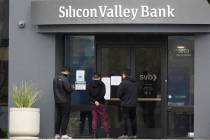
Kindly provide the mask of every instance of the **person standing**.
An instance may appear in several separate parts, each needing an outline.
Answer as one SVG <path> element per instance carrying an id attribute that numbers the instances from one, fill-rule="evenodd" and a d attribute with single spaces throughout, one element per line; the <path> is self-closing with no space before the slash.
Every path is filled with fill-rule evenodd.
<path id="1" fill-rule="evenodd" d="M 80 111 L 80 134 L 83 135 L 84 134 L 84 130 L 85 126 L 86 118 L 88 119 L 88 132 L 90 136 L 92 133 L 92 112 L 88 110 L 84 110 L 86 111 Z"/>
<path id="2" fill-rule="evenodd" d="M 57 139 L 59 138 L 66 139 L 70 138 L 67 134 L 66 132 L 69 120 L 70 115 L 71 99 L 71 94 L 73 90 L 69 81 L 68 77 L 70 73 L 70 72 L 69 68 L 65 66 L 66 67 L 63 67 L 61 74 L 60 74 L 54 78 L 53 83 L 53 87 L 55 103 L 55 135 L 56 133 L 55 138 Z"/>
<path id="3" fill-rule="evenodd" d="M 96 137 L 97 123 L 100 118 L 101 119 L 102 125 L 105 131 L 107 139 L 108 137 L 109 139 L 110 132 L 109 119 L 107 109 L 105 103 L 105 97 L 104 99 L 105 93 L 105 86 L 101 79 L 100 75 L 98 73 L 94 73 L 93 78 L 92 76 L 92 81 L 88 86 L 88 87 L 87 91 L 90 98 L 91 103 L 92 119 L 92 131 L 95 139 L 97 136 Z"/>
<path id="4" fill-rule="evenodd" d="M 136 133 L 137 129 L 136 115 L 136 109 L 138 93 L 138 85 L 136 80 L 130 76 L 130 71 L 129 69 L 125 69 L 122 74 L 122 77 L 123 79 L 118 88 L 117 94 L 120 99 L 121 103 L 121 107 L 123 124 L 123 135 L 118 138 L 124 139 L 122 138 L 137 138 Z M 132 135 L 133 136 L 128 137 L 128 126 L 127 122 L 129 121 L 131 125 Z"/>

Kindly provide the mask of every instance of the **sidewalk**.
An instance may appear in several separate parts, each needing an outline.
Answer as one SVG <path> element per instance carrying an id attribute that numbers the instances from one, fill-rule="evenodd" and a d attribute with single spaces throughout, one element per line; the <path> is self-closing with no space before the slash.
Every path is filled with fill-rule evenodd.
<path id="1" fill-rule="evenodd" d="M 111 138 L 107 138 L 109 139 L 105 138 L 93 139 L 83 139 L 75 138 L 77 139 L 73 138 L 71 139 L 38 139 L 41 140 L 119 140 L 121 139 Z M 191 139 L 122 139 L 125 140 L 193 140 Z M 210 139 L 192 139 L 195 140 L 210 140 Z M 28 139 L 17 139 L 20 140 L 30 140 Z M 1 140 L 11 140 L 9 139 L 0 139 Z"/>

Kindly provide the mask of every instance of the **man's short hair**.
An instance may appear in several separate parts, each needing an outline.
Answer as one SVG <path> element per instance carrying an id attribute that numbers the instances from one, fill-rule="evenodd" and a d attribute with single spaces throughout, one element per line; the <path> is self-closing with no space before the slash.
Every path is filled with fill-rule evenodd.
<path id="1" fill-rule="evenodd" d="M 70 73 L 70 71 L 69 67 L 65 66 L 63 66 L 62 71 L 62 72 L 67 71 L 69 71 Z"/>
<path id="2" fill-rule="evenodd" d="M 101 75 L 99 73 L 95 72 L 94 71 L 93 78 L 96 79 L 101 78 Z"/>
<path id="3" fill-rule="evenodd" d="M 123 74 L 127 77 L 131 75 L 131 70 L 127 68 L 123 70 Z"/>

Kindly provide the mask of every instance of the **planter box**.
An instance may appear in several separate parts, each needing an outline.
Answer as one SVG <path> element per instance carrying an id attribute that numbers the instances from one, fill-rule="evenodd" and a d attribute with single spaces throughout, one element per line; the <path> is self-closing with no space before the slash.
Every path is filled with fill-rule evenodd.
<path id="1" fill-rule="evenodd" d="M 25 138 L 38 138 L 40 130 L 40 109 L 38 108 L 10 108 L 9 121 L 9 131 L 10 137 L 14 137 L 16 138 L 20 137 Z"/>

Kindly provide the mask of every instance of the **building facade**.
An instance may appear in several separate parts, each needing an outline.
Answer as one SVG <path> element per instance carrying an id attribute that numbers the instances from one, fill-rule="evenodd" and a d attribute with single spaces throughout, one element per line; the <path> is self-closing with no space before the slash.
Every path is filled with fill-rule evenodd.
<path id="1" fill-rule="evenodd" d="M 136 77 L 141 88 L 138 99 L 137 114 L 137 120 L 138 138 L 188 138 L 193 132 L 195 138 L 209 138 L 210 121 L 209 117 L 210 113 L 209 91 L 210 51 L 210 6 L 208 0 L 185 0 L 181 2 L 173 0 L 161 0 L 157 1 L 147 0 L 133 0 L 125 1 L 113 0 L 101 1 L 91 0 L 87 1 L 77 0 L 23 0 L 19 1 L 15 0 L 3 0 L 0 4 L 5 11 L 0 11 L 0 73 L 4 86 L 1 86 L 0 92 L 1 110 L 8 110 L 8 108 L 13 106 L 11 89 L 14 84 L 24 80 L 33 81 L 41 91 L 41 98 L 37 105 L 41 110 L 41 132 L 40 137 L 45 138 L 52 138 L 54 135 L 54 103 L 52 83 L 54 76 L 60 72 L 62 66 L 66 65 L 71 68 L 71 73 L 70 80 L 73 85 L 77 80 L 77 72 L 82 70 L 85 74 L 85 82 L 88 84 L 94 71 L 100 72 L 103 78 L 110 78 L 110 87 L 106 90 L 110 92 L 107 101 L 111 127 L 111 137 L 116 137 L 120 135 L 121 129 L 121 113 L 119 105 L 119 100 L 116 95 L 117 85 L 113 79 L 121 75 L 123 69 L 127 68 L 131 69 L 132 76 Z M 72 111 L 69 124 L 68 133 L 76 137 L 89 136 L 88 123 L 92 119 L 88 115 L 90 110 L 88 97 L 86 95 L 84 90 L 76 90 L 72 95 Z M 0 122 L 7 122 L 7 113 L 1 113 L 5 115 L 0 116 Z M 0 127 L 3 129 L 7 128 L 7 124 L 0 123 Z M 103 131 L 99 131 L 99 135 L 103 137 Z M 87 115 L 87 120 L 84 126 L 85 115 Z M 6 75 L 10 75 L 8 79 Z M 9 18 L 9 25 L 7 17 Z"/>

